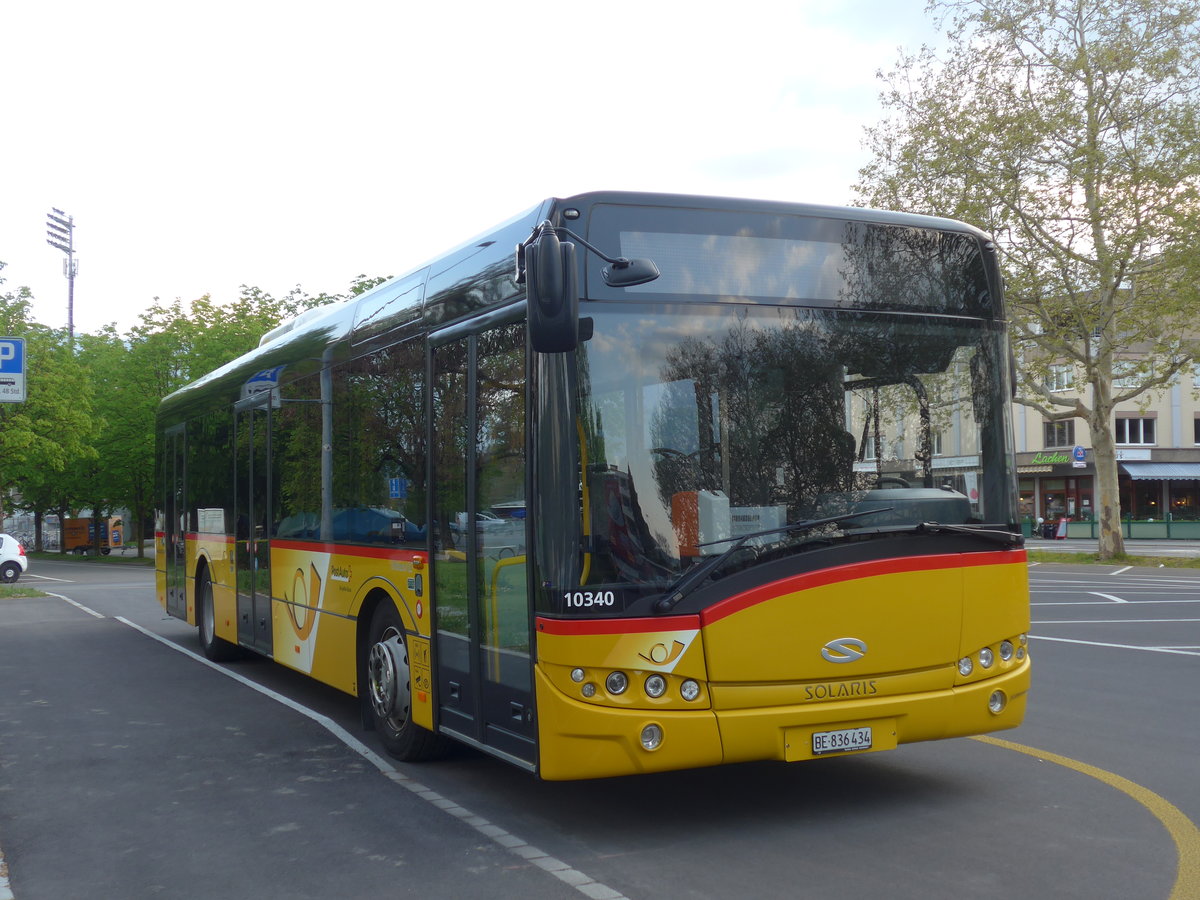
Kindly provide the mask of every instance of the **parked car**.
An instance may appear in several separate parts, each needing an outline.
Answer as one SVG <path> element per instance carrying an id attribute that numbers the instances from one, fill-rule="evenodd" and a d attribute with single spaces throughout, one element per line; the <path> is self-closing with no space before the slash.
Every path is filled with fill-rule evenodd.
<path id="1" fill-rule="evenodd" d="M 15 583 L 28 568 L 28 562 L 23 545 L 15 538 L 5 533 L 0 533 L 0 583 Z"/>
<path id="2" fill-rule="evenodd" d="M 476 524 L 477 534 L 505 532 L 519 525 L 515 520 L 502 518 L 488 511 L 478 511 L 476 515 Z M 464 511 L 456 515 L 455 521 L 451 525 L 452 530 L 457 534 L 461 534 L 466 530 L 467 522 L 467 515 Z"/>

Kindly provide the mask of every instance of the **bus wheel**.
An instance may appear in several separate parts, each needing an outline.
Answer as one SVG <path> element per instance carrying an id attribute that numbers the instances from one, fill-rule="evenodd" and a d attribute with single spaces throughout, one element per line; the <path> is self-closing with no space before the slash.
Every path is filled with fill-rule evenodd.
<path id="1" fill-rule="evenodd" d="M 213 661 L 226 661 L 236 658 L 238 651 L 237 646 L 216 636 L 212 581 L 206 569 L 197 581 L 196 593 L 199 640 L 202 651 L 206 658 Z"/>
<path id="2" fill-rule="evenodd" d="M 389 599 L 377 606 L 371 621 L 367 662 L 367 685 L 372 723 L 388 753 L 399 760 L 416 761 L 435 758 L 445 753 L 446 741 L 411 720 L 411 680 L 406 637 L 401 618 Z"/>

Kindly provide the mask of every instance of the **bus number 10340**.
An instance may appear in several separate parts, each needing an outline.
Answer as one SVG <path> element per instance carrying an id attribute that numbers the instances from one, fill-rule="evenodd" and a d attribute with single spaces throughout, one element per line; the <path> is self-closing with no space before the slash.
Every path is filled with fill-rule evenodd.
<path id="1" fill-rule="evenodd" d="M 565 606 L 569 609 L 579 609 L 595 607 L 613 608 L 616 603 L 616 596 L 614 591 L 608 590 L 606 591 L 569 591 L 564 594 Z"/>

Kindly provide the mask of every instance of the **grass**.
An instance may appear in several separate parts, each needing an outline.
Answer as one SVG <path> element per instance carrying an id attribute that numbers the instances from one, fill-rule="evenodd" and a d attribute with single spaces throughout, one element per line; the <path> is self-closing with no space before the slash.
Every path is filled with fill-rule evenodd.
<path id="1" fill-rule="evenodd" d="M 1164 567 L 1171 568 L 1200 569 L 1200 557 L 1146 556 L 1124 554 L 1101 560 L 1096 553 L 1078 552 L 1057 552 L 1037 550 L 1028 550 L 1028 557 L 1030 561 L 1045 563 L 1076 564 L 1118 565 L 1152 568 Z"/>
<path id="2" fill-rule="evenodd" d="M 46 594 L 33 588 L 18 583 L 14 584 L 0 585 L 0 600 L 8 599 L 31 598 L 46 597 Z"/>

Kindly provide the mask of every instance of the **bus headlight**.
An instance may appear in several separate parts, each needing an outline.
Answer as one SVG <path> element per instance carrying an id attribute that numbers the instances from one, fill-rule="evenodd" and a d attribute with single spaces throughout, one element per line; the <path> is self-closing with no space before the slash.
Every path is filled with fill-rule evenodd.
<path id="1" fill-rule="evenodd" d="M 1014 647 L 1011 641 L 1006 640 L 1001 642 L 1000 647 L 1000 656 L 1002 660 L 1006 662 L 1011 660 L 1014 652 Z"/>
<path id="2" fill-rule="evenodd" d="M 985 647 L 979 651 L 979 661 L 982 668 L 987 669 L 993 665 L 994 659 L 994 654 L 990 647 Z"/>
<path id="3" fill-rule="evenodd" d="M 652 674 L 647 677 L 644 685 L 646 694 L 650 697 L 656 699 L 662 697 L 667 689 L 667 681 L 661 674 Z"/>
<path id="4" fill-rule="evenodd" d="M 683 699 L 688 702 L 693 702 L 700 696 L 700 687 L 699 683 L 691 679 L 687 679 L 680 685 L 680 692 Z"/>
<path id="5" fill-rule="evenodd" d="M 1007 698 L 1005 693 L 999 689 L 991 693 L 988 702 L 988 708 L 991 713 L 998 715 L 1004 710 L 1007 704 Z"/>
<path id="6" fill-rule="evenodd" d="M 617 695 L 624 693 L 628 686 L 628 677 L 623 671 L 613 671 L 607 676 L 606 683 L 606 689 L 610 694 Z"/>
<path id="7" fill-rule="evenodd" d="M 644 750 L 651 751 L 658 749 L 661 745 L 664 737 L 663 730 L 658 724 L 649 724 L 642 729 L 640 737 L 641 744 Z"/>
<path id="8" fill-rule="evenodd" d="M 970 657 L 962 657 L 958 663 L 958 670 L 961 676 L 966 677 L 970 675 L 973 671 L 974 666 Z"/>

